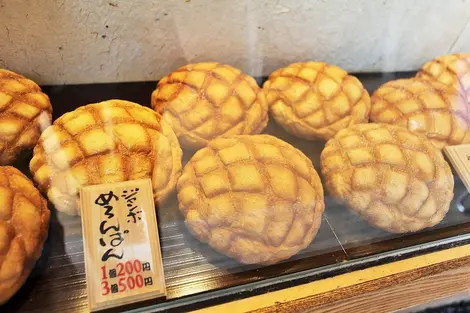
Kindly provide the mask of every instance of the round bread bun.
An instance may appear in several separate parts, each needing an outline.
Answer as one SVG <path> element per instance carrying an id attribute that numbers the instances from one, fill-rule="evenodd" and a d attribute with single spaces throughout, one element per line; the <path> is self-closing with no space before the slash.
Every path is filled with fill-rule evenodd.
<path id="1" fill-rule="evenodd" d="M 321 167 L 325 182 L 325 186 L 331 196 L 346 204 L 354 212 L 368 221 L 372 225 L 392 233 L 414 232 L 438 224 L 448 212 L 453 195 L 454 179 L 450 168 L 442 154 L 426 137 L 396 125 L 370 123 L 354 125 L 337 133 L 326 145 L 321 154 Z"/>
<path id="2" fill-rule="evenodd" d="M 453 54 L 441 56 L 424 64 L 421 69 L 417 74 L 416 77 L 421 79 L 434 80 L 456 89 L 465 97 L 468 103 L 470 103 L 470 53 L 456 53 Z"/>
<path id="3" fill-rule="evenodd" d="M 40 87 L 34 82 L 16 73 L 4 69 L 0 69 L 0 165 L 9 165 L 14 163 L 22 151 L 33 148 L 36 144 L 42 131 L 51 124 L 52 116 L 52 107 L 47 95 L 42 92 Z"/>
<path id="4" fill-rule="evenodd" d="M 152 108 L 163 115 L 164 119 L 172 126 L 183 148 L 194 150 L 204 147 L 210 140 L 223 136 L 247 134 L 258 134 L 266 127 L 268 120 L 268 109 L 264 94 L 254 79 L 231 66 L 214 62 L 191 64 L 182 67 L 160 80 L 156 89 L 152 94 L 151 100 Z"/>
<path id="5" fill-rule="evenodd" d="M 29 179 L 18 170 L 12 167 L 6 166 L 0 166 L 0 305 L 8 301 L 21 287 L 25 282 L 42 253 L 43 246 L 48 234 L 50 212 L 47 206 L 47 202 Z"/>
<path id="6" fill-rule="evenodd" d="M 273 264 L 289 258 L 308 246 L 316 235 L 320 226 L 324 205 L 323 189 L 318 175 L 311 162 L 303 153 L 284 141 L 268 135 L 240 135 L 226 138 L 219 138 L 209 142 L 208 146 L 196 152 L 184 168 L 177 186 L 180 208 L 185 217 L 185 223 L 194 236 L 200 240 L 206 242 L 218 251 L 246 264 Z"/>
<path id="7" fill-rule="evenodd" d="M 81 107 L 58 118 L 41 136 L 38 144 L 34 149 L 33 157 L 30 163 L 30 170 L 41 191 L 45 194 L 58 210 L 71 214 L 79 214 L 78 193 L 82 186 L 119 182 L 129 180 L 151 178 L 155 201 L 159 203 L 163 202 L 174 189 L 182 167 L 182 152 L 174 132 L 161 118 L 159 114 L 149 108 L 131 102 L 119 100 L 110 100 Z"/>
<path id="8" fill-rule="evenodd" d="M 277 70 L 271 74 L 263 86 L 271 113 L 276 122 L 288 132 L 296 136 L 309 140 L 327 140 L 332 137 L 340 130 L 354 124 L 367 122 L 370 109 L 370 98 L 367 91 L 356 77 L 350 75 L 344 70 L 336 66 L 321 62 L 306 62 L 304 63 L 295 63 Z"/>
<path id="9" fill-rule="evenodd" d="M 470 142 L 470 106 L 456 89 L 435 81 L 412 78 L 389 81 L 377 89 L 372 96 L 372 107 L 370 115 L 371 122 L 392 124 L 405 127 L 412 131 L 424 134 L 437 147 L 441 149 L 448 145 L 456 145 Z"/>

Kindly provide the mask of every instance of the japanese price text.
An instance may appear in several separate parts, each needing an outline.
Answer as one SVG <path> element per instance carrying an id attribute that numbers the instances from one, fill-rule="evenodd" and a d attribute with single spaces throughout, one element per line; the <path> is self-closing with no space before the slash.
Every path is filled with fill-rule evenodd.
<path id="1" fill-rule="evenodd" d="M 102 278 L 101 276 L 102 295 L 105 296 L 111 293 L 114 294 L 124 292 L 127 290 L 132 290 L 136 288 L 140 288 L 153 285 L 153 281 L 151 276 L 146 277 L 145 272 L 151 272 L 151 265 L 147 262 L 142 263 L 139 259 L 132 261 L 128 261 L 124 263 L 117 263 L 115 268 L 109 268 L 105 265 L 101 266 Z"/>
<path id="2" fill-rule="evenodd" d="M 102 295 L 114 294 L 128 291 L 153 285 L 151 264 L 138 259 L 131 261 L 119 262 L 113 266 L 106 265 L 107 261 L 112 259 L 121 260 L 125 257 L 126 252 L 122 245 L 132 229 L 133 228 L 124 226 L 116 215 L 115 209 L 122 200 L 125 204 L 127 217 L 124 225 L 140 223 L 142 210 L 139 210 L 139 188 L 134 188 L 129 190 L 124 190 L 120 196 L 111 191 L 101 194 L 96 198 L 94 203 L 102 209 L 104 214 L 103 219 L 99 225 L 99 232 L 101 236 L 99 239 L 99 244 L 103 249 L 101 257 L 101 261 L 105 263 L 101 268 L 102 278 L 101 276 Z M 149 272 L 147 276 L 145 272 Z"/>

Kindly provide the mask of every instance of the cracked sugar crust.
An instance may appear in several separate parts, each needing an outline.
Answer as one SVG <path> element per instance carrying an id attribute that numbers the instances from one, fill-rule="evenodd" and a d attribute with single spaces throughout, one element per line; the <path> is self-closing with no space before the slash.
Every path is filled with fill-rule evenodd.
<path id="1" fill-rule="evenodd" d="M 47 237 L 49 224 L 50 212 L 47 207 L 47 203 L 38 190 L 34 187 L 33 183 L 29 180 L 18 170 L 12 167 L 6 166 L 0 166 L 0 304 L 4 303 L 17 292 L 24 283 L 41 254 L 44 242 Z"/>
<path id="2" fill-rule="evenodd" d="M 131 102 L 119 100 L 110 100 L 81 107 L 74 111 L 65 114 L 55 121 L 52 126 L 45 130 L 34 150 L 33 157 L 30 163 L 30 169 L 41 191 L 45 193 L 58 210 L 71 214 L 78 214 L 78 189 L 83 186 L 146 178 L 151 178 L 155 202 L 163 202 L 174 189 L 182 167 L 181 161 L 182 152 L 174 132 L 161 118 L 159 114 L 150 109 Z"/>
<path id="3" fill-rule="evenodd" d="M 217 137 L 246 134 L 258 134 L 266 127 L 268 120 L 268 108 L 265 96 L 253 78 L 228 65 L 213 62 L 192 64 L 184 66 L 160 80 L 156 89 L 152 94 L 151 100 L 152 108 L 163 114 L 164 119 L 172 126 L 182 146 L 189 149 L 198 149 L 203 147 L 211 140 Z"/>
<path id="4" fill-rule="evenodd" d="M 322 62 L 306 62 L 304 63 L 295 63 L 277 70 L 271 74 L 263 86 L 271 113 L 276 121 L 280 125 L 290 133 L 299 137 L 311 140 L 320 139 L 327 140 L 335 135 L 338 131 L 351 125 L 367 122 L 370 109 L 370 96 L 359 80 L 339 67 Z"/>
<path id="5" fill-rule="evenodd" d="M 50 125 L 52 118 L 52 108 L 48 96 L 41 92 L 41 88 L 37 84 L 23 76 L 7 70 L 0 69 L 0 165 L 6 165 L 14 163 L 21 151 L 33 148 L 37 142 L 42 130 Z"/>
<path id="6" fill-rule="evenodd" d="M 190 231 L 200 240 L 208 243 L 217 250 L 243 263 L 272 264 L 291 257 L 309 245 L 318 232 L 324 207 L 323 189 L 318 175 L 311 162 L 303 153 L 284 141 L 268 135 L 242 135 L 226 138 L 219 138 L 210 142 L 208 146 L 196 152 L 185 167 L 177 185 L 179 205 L 185 217 L 185 222 Z"/>
<path id="7" fill-rule="evenodd" d="M 442 56 L 435 59 L 424 64 L 420 71 L 417 73 L 416 77 L 421 79 L 434 80 L 443 83 L 460 91 L 469 104 L 470 102 L 470 53 L 456 53 L 454 54 Z"/>
<path id="8" fill-rule="evenodd" d="M 441 149 L 448 145 L 456 145 L 470 142 L 470 106 L 456 90 L 436 81 L 424 80 L 416 78 L 401 79 L 388 82 L 377 89 L 372 96 L 372 107 L 370 115 L 371 121 L 378 123 L 387 123 L 405 127 L 412 131 L 424 134 L 437 147 Z"/>
<path id="9" fill-rule="evenodd" d="M 332 139 L 328 141 L 321 155 L 321 166 L 326 188 L 332 196 L 345 203 L 356 213 L 377 227 L 390 232 L 397 233 L 413 232 L 438 224 L 446 214 L 453 196 L 454 181 L 450 167 L 444 159 L 441 151 L 422 135 L 411 132 L 403 127 L 386 124 L 372 124 L 359 124 L 341 131 Z"/>

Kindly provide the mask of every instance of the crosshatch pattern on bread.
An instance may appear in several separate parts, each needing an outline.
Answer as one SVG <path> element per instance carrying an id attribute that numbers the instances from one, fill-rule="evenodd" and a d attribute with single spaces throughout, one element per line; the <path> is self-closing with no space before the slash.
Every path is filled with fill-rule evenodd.
<path id="1" fill-rule="evenodd" d="M 152 178 L 155 201 L 163 202 L 174 189 L 181 172 L 181 164 L 182 152 L 174 132 L 161 118 L 159 114 L 152 110 L 131 102 L 119 100 L 110 100 L 85 106 L 64 115 L 58 119 L 42 134 L 30 164 L 30 168 L 39 187 L 48 197 L 57 209 L 72 214 L 78 214 L 78 189 L 84 186 L 147 178 Z"/>
<path id="2" fill-rule="evenodd" d="M 265 96 L 255 79 L 228 65 L 212 62 L 214 63 L 205 63 L 191 64 L 184 66 L 160 80 L 157 89 L 153 92 L 151 102 L 154 109 L 163 114 L 164 119 L 171 125 L 180 141 L 183 148 L 196 149 L 204 147 L 209 141 L 217 137 L 244 134 L 258 134 L 266 127 L 268 120 L 268 110 Z"/>
<path id="3" fill-rule="evenodd" d="M 41 255 L 44 242 L 47 237 L 49 224 L 50 212 L 47 206 L 47 202 L 29 179 L 17 169 L 7 166 L 0 166 L 0 304 L 4 303 L 17 292 L 26 280 L 38 259 Z"/>
<path id="4" fill-rule="evenodd" d="M 285 68 L 279 69 L 272 73 L 264 84 L 263 88 L 266 94 L 270 110 L 276 122 L 292 134 L 305 139 L 320 139 L 327 140 L 332 137 L 340 130 L 354 124 L 367 122 L 370 109 L 370 96 L 359 80 L 339 67 L 322 62 L 293 63 Z"/>
<path id="5" fill-rule="evenodd" d="M 6 165 L 14 163 L 21 151 L 33 148 L 37 142 L 42 130 L 50 125 L 52 117 L 52 107 L 47 95 L 42 92 L 40 87 L 34 82 L 28 79 L 23 76 L 0 68 L 0 165 Z"/>
<path id="6" fill-rule="evenodd" d="M 462 96 L 455 89 L 438 82 L 413 78 L 390 81 L 384 84 L 375 91 L 372 97 L 371 121 L 378 123 L 387 123 L 402 126 L 425 135 L 437 147 L 441 149 L 448 145 L 455 145 L 470 142 L 470 107 Z"/>
<path id="7" fill-rule="evenodd" d="M 359 124 L 341 131 L 332 139 L 328 141 L 321 155 L 321 166 L 326 188 L 332 196 L 348 205 L 351 209 L 374 225 L 384 230 L 395 233 L 413 232 L 436 225 L 443 219 L 447 212 L 453 196 L 454 179 L 450 168 L 439 149 L 423 136 L 409 131 L 405 128 L 393 125 L 373 123 L 369 124 Z"/>
<path id="8" fill-rule="evenodd" d="M 200 150 L 193 156 L 184 169 L 177 186 L 180 208 L 184 215 L 186 224 L 192 233 L 200 240 L 208 243 L 217 250 L 243 263 L 272 264 L 288 258 L 308 246 L 316 235 L 320 226 L 324 205 L 323 189 L 318 175 L 309 159 L 300 151 L 280 139 L 267 135 L 241 135 L 228 138 L 219 138 L 210 142 L 207 147 Z"/>
<path id="9" fill-rule="evenodd" d="M 420 71 L 417 73 L 416 77 L 421 79 L 434 80 L 445 84 L 458 90 L 466 98 L 468 103 L 470 104 L 470 53 L 456 53 L 454 54 L 441 56 L 424 64 Z"/>

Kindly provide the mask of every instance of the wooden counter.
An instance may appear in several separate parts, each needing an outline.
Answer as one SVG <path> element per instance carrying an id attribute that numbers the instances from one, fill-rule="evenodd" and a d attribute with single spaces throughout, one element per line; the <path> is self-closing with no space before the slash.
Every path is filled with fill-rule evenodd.
<path id="1" fill-rule="evenodd" d="M 375 312 L 389 312 L 429 302 L 439 298 L 450 296 L 470 288 L 470 245 L 465 245 L 386 264 L 348 273 L 325 279 L 265 294 L 199 310 L 198 313 L 227 312 L 311 312 Z"/>

